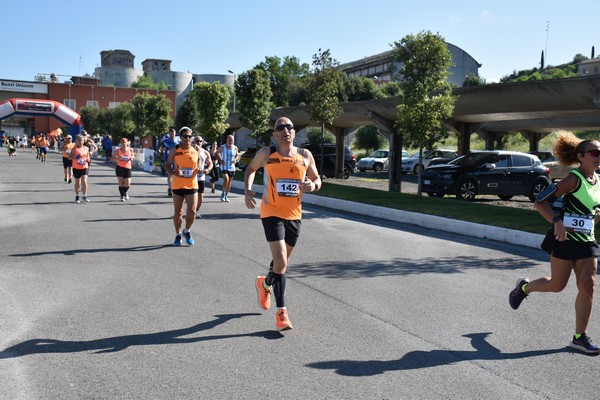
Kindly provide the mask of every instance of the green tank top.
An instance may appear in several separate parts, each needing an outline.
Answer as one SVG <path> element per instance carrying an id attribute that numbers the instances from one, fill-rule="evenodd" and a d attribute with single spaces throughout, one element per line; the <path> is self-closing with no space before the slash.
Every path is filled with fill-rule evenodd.
<path id="1" fill-rule="evenodd" d="M 578 184 L 574 190 L 564 195 L 562 208 L 563 222 L 567 231 L 567 240 L 582 242 L 590 242 L 595 240 L 594 229 L 594 222 L 595 208 L 600 207 L 600 179 L 596 175 L 595 184 L 591 185 L 578 170 L 575 169 L 570 172 L 578 178 Z"/>

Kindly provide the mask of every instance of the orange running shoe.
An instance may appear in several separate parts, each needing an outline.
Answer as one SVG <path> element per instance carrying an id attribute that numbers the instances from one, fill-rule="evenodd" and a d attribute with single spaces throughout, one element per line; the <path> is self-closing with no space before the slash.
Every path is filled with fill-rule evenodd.
<path id="1" fill-rule="evenodd" d="M 266 289 L 264 284 L 265 276 L 258 276 L 256 280 L 255 286 L 257 293 L 259 306 L 265 310 L 269 310 L 271 303 L 271 297 L 270 288 Z"/>
<path id="2" fill-rule="evenodd" d="M 281 331 L 293 329 L 293 327 L 288 317 L 287 309 L 284 307 L 280 309 L 279 309 L 276 314 L 276 326 L 278 331 Z"/>

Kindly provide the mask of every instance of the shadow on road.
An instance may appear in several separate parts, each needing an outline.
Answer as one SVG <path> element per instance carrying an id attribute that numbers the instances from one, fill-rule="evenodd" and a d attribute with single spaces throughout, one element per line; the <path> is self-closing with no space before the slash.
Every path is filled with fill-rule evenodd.
<path id="1" fill-rule="evenodd" d="M 486 261 L 476 257 L 460 256 L 462 257 L 434 257 L 411 260 L 400 258 L 383 261 L 360 260 L 349 262 L 324 262 L 295 265 L 288 273 L 290 277 L 322 277 L 336 279 L 351 279 L 363 277 L 371 277 L 395 275 L 403 276 L 423 273 L 448 274 L 464 273 L 470 270 L 512 270 L 539 267 L 539 263 L 526 258 L 508 257 Z"/>
<path id="2" fill-rule="evenodd" d="M 428 368 L 446 365 L 451 365 L 463 361 L 510 360 L 534 357 L 560 353 L 573 352 L 569 347 L 554 349 L 529 351 L 513 353 L 503 353 L 486 341 L 486 337 L 492 333 L 488 332 L 462 335 L 471 339 L 471 344 L 475 351 L 449 350 L 415 351 L 407 353 L 402 357 L 398 359 L 386 361 L 373 360 L 363 361 L 344 360 L 328 361 L 307 364 L 308 367 L 325 370 L 330 369 L 343 376 L 371 376 L 390 371 L 410 370 Z"/>
<path id="3" fill-rule="evenodd" d="M 165 248 L 173 247 L 173 244 L 161 244 L 159 245 L 137 246 L 126 248 L 101 248 L 97 249 L 83 248 L 78 249 L 49 251 L 11 254 L 8 256 L 13 257 L 28 257 L 52 255 L 68 255 L 87 254 L 111 252 L 126 252 L 130 251 L 137 252 L 141 252 L 159 250 Z"/>
<path id="4" fill-rule="evenodd" d="M 262 315 L 257 313 L 240 313 L 238 314 L 227 314 L 215 315 L 215 319 L 186 328 L 161 332 L 142 334 L 126 335 L 86 341 L 66 341 L 54 339 L 31 339 L 7 348 L 0 353 L 0 359 L 15 358 L 35 354 L 62 353 L 71 353 L 92 351 L 97 354 L 121 351 L 130 347 L 137 346 L 196 343 L 208 341 L 244 337 L 261 337 L 267 339 L 278 339 L 284 337 L 279 331 L 263 331 L 241 334 L 219 335 L 185 338 L 183 336 L 191 335 L 212 329 L 233 319 Z"/>

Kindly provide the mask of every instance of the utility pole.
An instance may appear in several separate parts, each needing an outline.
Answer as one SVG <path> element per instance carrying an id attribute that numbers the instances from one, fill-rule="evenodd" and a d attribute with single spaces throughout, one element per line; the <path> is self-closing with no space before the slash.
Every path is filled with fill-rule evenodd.
<path id="1" fill-rule="evenodd" d="M 546 41 L 544 55 L 545 60 L 545 64 L 548 65 L 548 57 L 547 50 L 549 33 L 550 25 L 549 21 L 546 21 Z"/>

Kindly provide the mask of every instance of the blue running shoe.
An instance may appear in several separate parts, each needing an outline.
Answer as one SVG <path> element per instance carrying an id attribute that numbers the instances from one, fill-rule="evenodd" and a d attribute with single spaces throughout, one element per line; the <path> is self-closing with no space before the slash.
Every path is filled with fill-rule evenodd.
<path id="1" fill-rule="evenodd" d="M 191 234 L 188 230 L 188 232 L 183 232 L 183 234 L 186 240 L 186 243 L 191 246 L 192 245 L 194 245 L 194 240 L 191 236 Z"/>
<path id="2" fill-rule="evenodd" d="M 529 278 L 520 278 L 517 282 L 516 287 L 510 292 L 509 297 L 509 304 L 514 310 L 518 309 L 521 303 L 528 295 L 522 290 L 522 286 L 527 283 L 529 283 Z"/>
<path id="3" fill-rule="evenodd" d="M 174 246 L 180 246 L 181 244 L 182 238 L 181 234 L 177 234 L 173 243 Z"/>
<path id="4" fill-rule="evenodd" d="M 586 334 L 588 333 L 583 333 L 578 339 L 574 336 L 570 343 L 570 347 L 588 354 L 600 354 L 600 347 L 594 344 L 591 338 Z"/>

